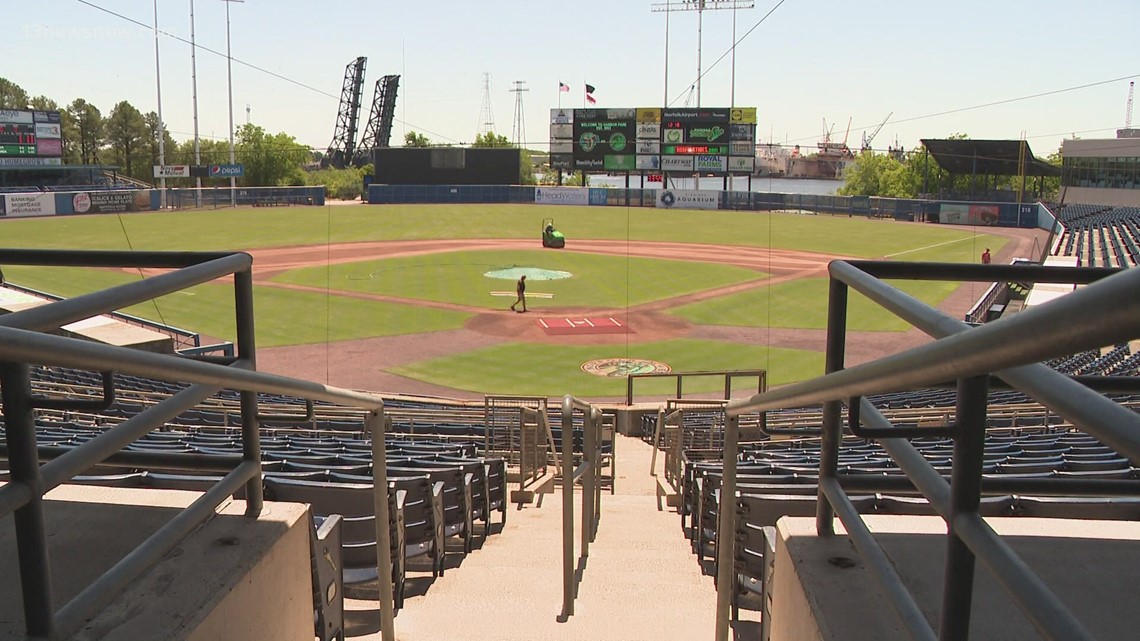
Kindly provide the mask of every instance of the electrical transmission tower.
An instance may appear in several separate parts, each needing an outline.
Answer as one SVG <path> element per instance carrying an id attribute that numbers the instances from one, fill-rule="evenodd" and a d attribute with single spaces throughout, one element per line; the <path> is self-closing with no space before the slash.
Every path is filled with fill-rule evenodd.
<path id="1" fill-rule="evenodd" d="M 514 115 L 512 131 L 512 139 L 516 147 L 522 148 L 526 142 L 525 121 L 523 106 L 523 93 L 530 90 L 525 87 L 525 81 L 514 81 L 514 86 L 510 91 L 516 94 Z"/>
<path id="2" fill-rule="evenodd" d="M 477 135 L 483 135 L 494 131 L 495 126 L 491 100 L 491 75 L 488 71 L 483 73 L 483 93 L 477 130 Z"/>

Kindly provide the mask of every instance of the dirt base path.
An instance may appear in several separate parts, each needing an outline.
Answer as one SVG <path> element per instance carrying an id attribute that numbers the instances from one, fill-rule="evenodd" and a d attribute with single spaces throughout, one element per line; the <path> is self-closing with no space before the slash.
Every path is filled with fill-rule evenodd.
<path id="1" fill-rule="evenodd" d="M 715 339 L 749 344 L 820 351 L 825 347 L 825 331 L 819 330 L 717 326 L 697 326 L 665 312 L 677 306 L 802 278 L 827 276 L 827 263 L 842 256 L 782 249 L 662 242 L 639 242 L 615 240 L 581 240 L 561 251 L 668 259 L 734 265 L 770 275 L 755 280 L 618 309 L 559 307 L 543 309 L 543 315 L 611 315 L 630 327 L 628 334 L 598 334 L 578 336 L 551 336 L 542 331 L 531 316 L 477 307 L 337 290 L 336 295 L 463 311 L 473 314 L 463 330 L 343 341 L 334 343 L 259 349 L 259 369 L 342 387 L 461 398 L 482 398 L 482 395 L 408 379 L 383 371 L 388 368 L 427 358 L 447 356 L 510 341 L 525 341 L 564 344 L 623 344 L 683 337 Z M 255 282 L 259 285 L 325 293 L 326 289 L 272 282 L 271 277 L 296 268 L 458 251 L 516 249 L 537 249 L 535 241 L 526 239 L 451 239 L 349 243 L 252 250 Z M 914 329 L 906 332 L 849 332 L 847 343 L 847 365 L 852 365 L 927 342 L 925 335 Z M 993 257 L 995 262 L 1007 262 L 1016 256 L 1028 256 L 1048 238 L 1045 231 L 984 227 L 981 232 L 1009 237 L 1011 241 Z M 966 282 L 939 305 L 947 314 L 961 318 L 988 286 Z M 884 220 L 884 225 L 913 225 Z"/>

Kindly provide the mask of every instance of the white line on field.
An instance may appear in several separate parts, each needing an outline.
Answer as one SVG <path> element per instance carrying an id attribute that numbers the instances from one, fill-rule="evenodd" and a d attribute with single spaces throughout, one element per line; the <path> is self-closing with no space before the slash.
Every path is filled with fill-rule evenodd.
<path id="1" fill-rule="evenodd" d="M 890 258 L 916 252 L 945 245 L 961 242 L 969 240 L 974 240 L 973 236 L 960 239 L 952 240 L 907 250 L 891 254 L 884 255 L 885 258 Z"/>

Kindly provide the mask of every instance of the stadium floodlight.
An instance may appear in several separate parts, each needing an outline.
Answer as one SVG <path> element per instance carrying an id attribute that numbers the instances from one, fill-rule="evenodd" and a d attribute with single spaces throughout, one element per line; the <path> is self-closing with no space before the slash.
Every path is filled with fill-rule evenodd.
<path id="1" fill-rule="evenodd" d="M 158 143 L 159 156 L 158 161 L 159 166 L 165 166 L 165 124 L 163 120 L 159 41 L 158 12 L 158 0 L 154 0 L 154 30 L 155 52 L 156 90 L 157 95 Z M 166 211 L 166 184 L 165 171 L 160 179 L 160 210 Z"/>
<path id="2" fill-rule="evenodd" d="M 668 2 L 651 5 L 651 12 L 666 12 L 666 62 L 668 57 L 668 14 L 675 11 L 696 11 L 698 15 L 697 50 L 697 77 L 694 84 L 696 96 L 696 106 L 701 107 L 701 82 L 703 74 L 702 58 L 703 22 L 703 12 L 707 10 L 734 10 L 733 50 L 735 53 L 735 10 L 754 8 L 754 0 L 683 0 L 679 2 Z M 666 94 L 666 106 L 668 106 L 668 95 Z"/>
<path id="3" fill-rule="evenodd" d="M 244 4 L 245 0 L 222 0 L 226 5 L 226 26 L 227 60 L 228 102 L 229 128 L 229 155 L 230 165 L 235 164 L 233 101 L 232 74 L 232 54 L 230 32 L 230 4 L 236 2 Z M 236 178 L 231 174 L 230 183 L 231 206 L 236 208 Z"/>

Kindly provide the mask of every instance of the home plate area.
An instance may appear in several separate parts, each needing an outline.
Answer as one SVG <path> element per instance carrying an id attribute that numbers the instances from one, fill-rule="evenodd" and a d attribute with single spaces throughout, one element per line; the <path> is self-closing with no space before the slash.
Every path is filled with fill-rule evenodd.
<path id="1" fill-rule="evenodd" d="M 575 335 L 624 333 L 629 330 L 623 323 L 612 317 L 541 317 L 535 322 L 549 335 Z"/>

